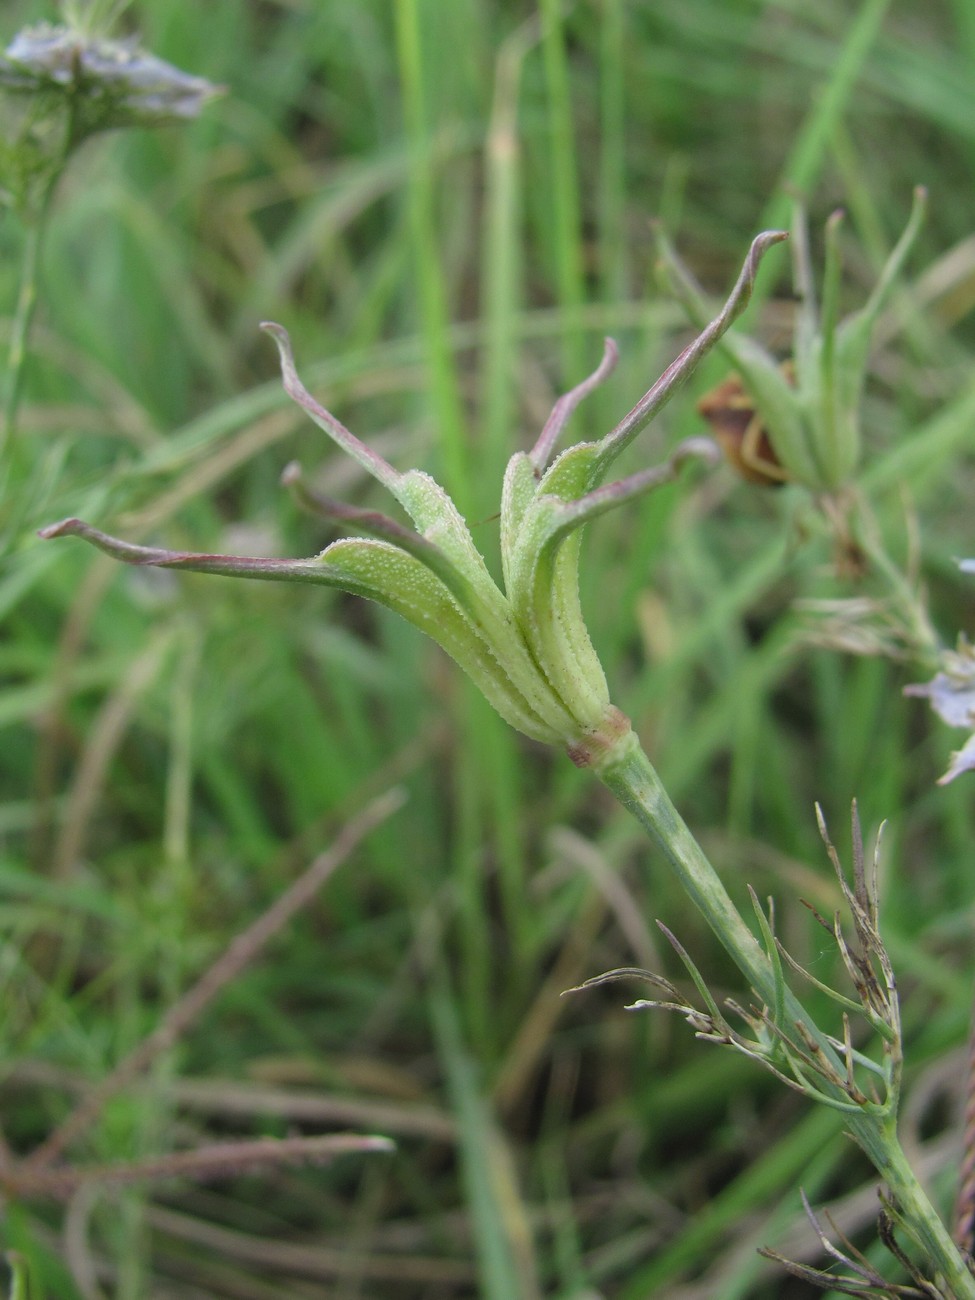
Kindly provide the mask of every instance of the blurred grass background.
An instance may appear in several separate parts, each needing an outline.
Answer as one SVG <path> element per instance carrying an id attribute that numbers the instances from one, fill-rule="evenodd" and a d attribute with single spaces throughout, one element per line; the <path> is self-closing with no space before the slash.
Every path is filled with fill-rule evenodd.
<path id="1" fill-rule="evenodd" d="M 972 553 L 975 9 L 967 0 L 800 4 L 792 0 L 509 0 L 142 0 L 125 17 L 150 50 L 228 91 L 188 128 L 111 135 L 88 144 L 61 186 L 47 243 L 21 429 L 34 491 L 25 533 L 0 573 L 0 852 L 3 1122 L 14 1150 L 27 1152 L 375 793 L 401 782 L 410 799 L 144 1081 L 114 1100 L 71 1155 L 80 1163 L 134 1159 L 215 1138 L 350 1128 L 393 1136 L 396 1154 L 350 1156 L 324 1169 L 289 1169 L 7 1206 L 3 1242 L 31 1260 L 37 1297 L 198 1297 L 800 1297 L 811 1293 L 755 1257 L 764 1242 L 798 1255 L 811 1247 L 798 1187 L 871 1250 L 875 1182 L 838 1122 L 661 1015 L 626 1016 L 622 986 L 562 1000 L 559 991 L 609 967 L 636 964 L 680 976 L 653 923 L 664 918 L 718 987 L 741 995 L 737 979 L 624 814 L 565 759 L 513 736 L 437 651 L 387 612 L 323 591 L 124 569 L 75 542 L 37 542 L 35 527 L 73 513 L 129 538 L 198 550 L 311 555 L 330 538 L 278 488 L 280 469 L 296 456 L 330 494 L 383 508 L 379 495 L 284 398 L 262 318 L 286 324 L 305 380 L 339 417 L 401 468 L 422 463 L 455 494 L 495 568 L 500 479 L 507 456 L 531 444 L 555 396 L 594 367 L 606 332 L 622 347 L 617 374 L 573 416 L 572 440 L 602 435 L 635 401 L 688 337 L 680 310 L 654 286 L 649 220 L 661 217 L 702 282 L 723 293 L 755 231 L 789 219 L 789 185 L 806 194 L 817 240 L 827 213 L 845 206 L 849 305 L 858 304 L 905 222 L 914 184 L 929 186 L 931 212 L 878 358 L 866 408 L 866 481 L 892 554 L 905 561 L 914 531 L 935 619 L 947 643 L 973 623 L 973 595 L 951 558 Z M 948 1210 L 958 1149 L 950 1125 L 971 1008 L 972 787 L 933 785 L 958 740 L 900 692 L 919 669 L 808 646 L 797 598 L 876 594 L 870 577 L 844 578 L 801 493 L 755 491 L 723 469 L 667 490 L 589 530 L 583 600 L 618 705 L 631 716 L 677 802 L 746 907 L 745 884 L 777 898 L 779 927 L 793 950 L 829 980 L 832 959 L 799 896 L 828 911 L 838 902 L 812 814 L 817 799 L 842 846 L 854 795 L 871 834 L 886 817 L 882 917 L 901 983 L 910 1055 L 905 1130 Z M 692 400 L 724 376 L 716 358 L 630 453 L 642 465 L 702 426 Z M 770 256 L 748 327 L 773 348 L 785 349 L 791 306 L 787 256 Z M 0 305 L 12 311 L 22 233 L 9 216 L 0 227 Z M 3 39 L 50 7 L 7 0 Z"/>

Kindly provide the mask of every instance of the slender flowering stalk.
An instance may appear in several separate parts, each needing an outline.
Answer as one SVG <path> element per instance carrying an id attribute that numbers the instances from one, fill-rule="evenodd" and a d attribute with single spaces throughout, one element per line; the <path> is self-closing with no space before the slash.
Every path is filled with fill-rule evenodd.
<path id="1" fill-rule="evenodd" d="M 688 439 L 663 463 L 606 485 L 605 477 L 615 458 L 666 403 L 746 307 L 763 253 L 786 235 L 768 231 L 754 240 L 736 284 L 722 310 L 606 437 L 554 453 L 558 439 L 577 404 L 613 370 L 617 348 L 608 340 L 598 369 L 557 403 L 532 451 L 513 455 L 503 483 L 500 524 L 503 587 L 496 585 L 455 505 L 432 477 L 416 469 L 401 473 L 365 445 L 307 392 L 296 371 L 287 334 L 279 325 L 265 325 L 278 346 L 285 389 L 323 431 L 389 491 L 413 524 L 318 496 L 304 484 L 299 467 L 289 465 L 284 478 L 303 505 L 367 535 L 341 538 L 310 559 L 271 559 L 172 551 L 127 543 L 74 518 L 42 529 L 42 537 L 80 536 L 123 562 L 251 578 L 319 583 L 362 595 L 393 609 L 437 641 L 473 679 L 503 718 L 532 739 L 564 746 L 577 766 L 588 766 L 643 826 L 764 1006 L 757 1012 L 739 1012 L 753 1028 L 751 1039 L 730 1029 L 683 949 L 676 945 L 707 1005 L 694 1024 L 763 1062 L 788 1084 L 843 1113 L 848 1128 L 888 1186 L 896 1222 L 912 1239 L 933 1271 L 931 1295 L 975 1300 L 975 1280 L 912 1171 L 896 1138 L 896 1113 L 900 1072 L 899 1025 L 893 977 L 877 935 L 875 898 L 858 851 L 854 887 L 843 889 L 854 918 L 855 940 L 851 945 L 834 929 L 860 1002 L 835 994 L 843 1010 L 843 1033 L 832 1037 L 815 1023 L 788 985 L 789 961 L 777 944 L 770 919 L 756 906 L 757 936 L 738 912 L 713 867 L 680 817 L 624 715 L 614 705 L 581 611 L 577 579 L 582 526 L 604 513 L 673 479 L 686 460 L 713 460 L 716 449 L 708 439 Z M 884 1044 L 884 1061 L 875 1062 L 853 1046 L 848 1014 L 861 1010 Z"/>

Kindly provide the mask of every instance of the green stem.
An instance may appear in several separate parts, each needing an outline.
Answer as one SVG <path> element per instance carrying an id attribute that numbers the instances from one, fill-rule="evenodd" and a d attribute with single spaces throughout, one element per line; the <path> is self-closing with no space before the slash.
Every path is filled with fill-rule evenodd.
<path id="1" fill-rule="evenodd" d="M 592 764 L 595 772 L 625 808 L 633 814 L 659 848 L 713 932 L 753 988 L 768 1006 L 774 1006 L 780 992 L 772 962 L 741 916 L 717 874 L 676 809 L 634 733 L 629 732 Z M 954 1300 L 975 1300 L 975 1280 L 908 1162 L 897 1138 L 894 1116 L 866 1107 L 846 1116 L 847 1127 L 889 1188 L 903 1219 L 903 1223 L 932 1262 Z M 844 1069 L 828 1040 L 790 990 L 785 989 L 783 1026 L 802 1022 L 841 1075 Z"/>
<path id="2" fill-rule="evenodd" d="M 0 434 L 0 466 L 2 466 L 13 441 L 22 385 L 23 368 L 29 333 L 37 301 L 37 273 L 41 247 L 55 190 L 71 154 L 79 142 L 77 84 L 67 99 L 63 132 L 57 151 L 37 180 L 37 192 L 25 201 L 23 216 L 26 228 L 26 234 L 18 295 L 8 352 Z"/>
<path id="3" fill-rule="evenodd" d="M 24 523 L 30 512 L 35 490 L 16 435 L 29 337 L 37 302 L 37 277 L 40 254 L 54 191 L 61 171 L 59 166 L 46 181 L 33 212 L 26 219 L 26 231 L 18 292 L 3 378 L 2 407 L 0 411 L 0 500 L 5 506 L 0 512 L 0 556 L 16 545 Z"/>
<path id="4" fill-rule="evenodd" d="M 4 535 L 0 543 L 0 549 L 4 549 L 15 541 L 23 521 L 29 511 L 32 492 L 30 485 L 19 485 L 15 462 L 17 424 L 29 335 L 37 303 L 37 276 L 41 249 L 55 190 L 71 153 L 78 143 L 76 94 L 70 94 L 68 98 L 63 134 L 57 155 L 49 161 L 46 171 L 38 177 L 36 194 L 27 199 L 22 213 L 26 231 L 18 294 L 12 325 L 3 384 L 2 409 L 0 413 L 0 498 L 13 495 L 13 504 L 4 522 Z"/>
<path id="5" fill-rule="evenodd" d="M 0 464 L 4 461 L 12 445 L 22 387 L 23 370 L 27 347 L 27 341 L 37 302 L 37 271 L 41 246 L 53 185 L 49 185 L 36 215 L 27 226 L 17 301 L 12 326 L 7 358 L 0 439 Z"/>

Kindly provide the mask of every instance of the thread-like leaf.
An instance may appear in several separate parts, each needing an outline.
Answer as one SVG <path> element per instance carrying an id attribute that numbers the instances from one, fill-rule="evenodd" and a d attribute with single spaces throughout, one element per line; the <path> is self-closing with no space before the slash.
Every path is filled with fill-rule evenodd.
<path id="1" fill-rule="evenodd" d="M 584 380 L 558 399 L 529 457 L 536 471 L 540 473 L 548 463 L 553 449 L 565 425 L 579 403 L 611 374 L 618 361 L 618 349 L 614 340 L 607 337 L 604 341 L 604 354 L 599 366 Z"/>
<path id="2" fill-rule="evenodd" d="M 289 489 L 298 503 L 309 512 L 331 521 L 350 524 L 366 534 L 389 542 L 410 553 L 434 572 L 462 604 L 466 604 L 469 598 L 468 584 L 440 548 L 411 528 L 405 526 L 383 513 L 351 505 L 323 495 L 308 486 L 298 462 L 290 462 L 282 473 L 280 482 Z"/>
<path id="3" fill-rule="evenodd" d="M 789 237 L 786 231 L 765 231 L 753 240 L 735 285 L 718 315 L 706 325 L 696 339 L 685 348 L 616 427 L 600 442 L 599 476 L 633 438 L 665 405 L 693 373 L 700 362 L 717 343 L 749 304 L 761 259 L 770 247 Z"/>
<path id="4" fill-rule="evenodd" d="M 482 631 L 439 578 L 424 562 L 389 542 L 369 539 L 340 539 L 316 557 L 304 559 L 279 559 L 175 551 L 129 543 L 104 533 L 79 519 L 68 519 L 40 531 L 45 539 L 72 535 L 80 537 L 124 563 L 264 580 L 308 582 L 338 588 L 385 605 L 435 640 L 475 682 L 492 705 L 514 728 L 544 743 L 556 743 L 574 730 L 571 719 L 546 689 L 537 669 L 527 680 L 529 689 L 535 686 L 534 703 L 549 711 L 550 721 L 520 691 Z"/>

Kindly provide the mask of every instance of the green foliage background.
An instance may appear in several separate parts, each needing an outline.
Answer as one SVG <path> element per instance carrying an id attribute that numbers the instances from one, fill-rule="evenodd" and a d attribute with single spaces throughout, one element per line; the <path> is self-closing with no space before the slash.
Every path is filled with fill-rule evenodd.
<path id="1" fill-rule="evenodd" d="M 952 560 L 972 553 L 975 8 L 966 0 L 799 4 L 791 0 L 581 0 L 570 6 L 479 0 L 144 0 L 127 15 L 150 50 L 228 90 L 190 127 L 107 136 L 86 145 L 61 187 L 47 241 L 20 438 L 35 490 L 28 526 L 0 570 L 0 883 L 3 1125 L 16 1152 L 36 1146 L 74 1097 L 149 1033 L 166 1007 L 377 791 L 402 782 L 410 801 L 337 875 L 317 902 L 71 1154 L 81 1163 L 132 1159 L 217 1137 L 350 1127 L 395 1137 L 397 1152 L 236 1178 L 9 1206 L 2 1235 L 31 1260 L 36 1296 L 201 1297 L 789 1297 L 807 1294 L 754 1257 L 758 1244 L 808 1249 L 798 1186 L 816 1203 L 847 1195 L 836 1216 L 865 1245 L 873 1241 L 873 1182 L 837 1122 L 662 1016 L 626 1016 L 621 988 L 560 1001 L 559 991 L 606 968 L 631 963 L 679 974 L 653 923 L 663 917 L 720 989 L 743 991 L 632 825 L 583 772 L 509 733 L 440 654 L 386 612 L 315 590 L 125 570 L 77 543 L 36 541 L 34 527 L 76 513 L 128 538 L 190 549 L 311 555 L 330 538 L 278 488 L 279 470 L 296 456 L 332 496 L 386 506 L 285 398 L 262 318 L 287 325 L 304 378 L 344 422 L 401 467 L 424 464 L 456 495 L 493 565 L 504 460 L 533 441 L 555 396 L 594 367 L 606 332 L 622 347 L 618 372 L 573 418 L 572 437 L 600 436 L 630 407 L 687 338 L 680 310 L 654 287 L 649 219 L 661 217 L 704 284 L 723 292 L 756 230 L 788 221 L 790 185 L 806 194 L 816 230 L 838 203 L 848 208 L 849 305 L 857 305 L 904 224 L 915 183 L 929 186 L 930 216 L 878 355 L 867 403 L 865 477 L 892 555 L 917 561 L 944 639 L 972 626 L 973 593 Z M 833 957 L 798 898 L 829 912 L 838 901 L 812 815 L 818 799 L 840 844 L 854 795 L 870 832 L 888 817 L 882 872 L 886 936 L 900 975 L 910 1063 L 907 1120 L 948 1209 L 955 1161 L 949 1103 L 960 1072 L 970 1012 L 973 818 L 970 780 L 934 787 L 956 738 L 900 693 L 919 668 L 809 646 L 798 598 L 879 595 L 872 575 L 846 576 L 801 494 L 750 489 L 722 468 L 590 529 L 584 601 L 617 704 L 632 717 L 668 787 L 737 894 L 775 895 L 782 935 L 824 980 Z M 702 428 L 692 400 L 724 376 L 717 358 L 631 452 L 632 468 Z M 786 255 L 770 256 L 748 326 L 774 348 L 785 348 L 791 306 Z M 0 303 L 12 310 L 22 233 L 11 216 L 0 227 Z M 7 0 L 5 36 L 50 10 Z M 295 1096 L 334 1107 L 302 1121 Z"/>

